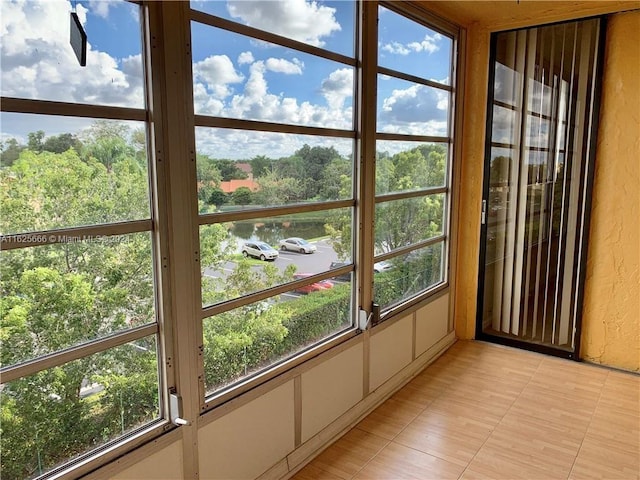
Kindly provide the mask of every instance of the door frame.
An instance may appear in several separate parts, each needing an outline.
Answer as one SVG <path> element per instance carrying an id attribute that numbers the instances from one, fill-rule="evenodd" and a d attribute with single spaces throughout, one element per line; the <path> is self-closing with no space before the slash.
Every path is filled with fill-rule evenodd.
<path id="1" fill-rule="evenodd" d="M 573 360 L 580 361 L 582 326 L 587 260 L 589 242 L 597 142 L 598 138 L 606 42 L 607 16 L 601 15 L 542 25 L 534 25 L 522 28 L 497 31 L 491 32 L 490 45 L 484 151 L 480 236 L 476 312 L 475 339 Z M 591 19 L 597 18 L 599 22 L 596 50 L 594 84 L 594 93 L 592 102 L 591 123 L 587 130 L 589 137 L 585 166 L 587 170 L 584 180 L 587 193 L 583 205 L 583 227 L 581 236 L 577 243 L 579 251 L 573 268 L 578 270 L 576 280 L 576 293 L 575 326 L 573 336 L 575 347 L 573 351 L 565 350 L 546 345 L 485 333 L 482 326 L 483 322 L 486 253 L 487 247 L 487 226 L 486 215 L 489 198 L 491 155 L 491 136 L 493 121 L 493 113 L 496 51 L 498 34 L 579 21 Z"/>

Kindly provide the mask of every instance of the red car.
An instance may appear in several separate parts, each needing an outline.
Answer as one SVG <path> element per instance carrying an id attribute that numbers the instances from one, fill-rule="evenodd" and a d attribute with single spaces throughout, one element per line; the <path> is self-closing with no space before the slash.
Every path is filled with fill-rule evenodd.
<path id="1" fill-rule="evenodd" d="M 302 286 L 295 289 L 294 291 L 298 293 L 304 294 L 308 294 L 313 292 L 320 291 L 332 288 L 334 286 L 332 282 L 328 280 L 321 280 L 311 284 Z M 297 273 L 293 275 L 294 280 L 298 280 L 306 278 L 313 274 L 307 273 Z"/>

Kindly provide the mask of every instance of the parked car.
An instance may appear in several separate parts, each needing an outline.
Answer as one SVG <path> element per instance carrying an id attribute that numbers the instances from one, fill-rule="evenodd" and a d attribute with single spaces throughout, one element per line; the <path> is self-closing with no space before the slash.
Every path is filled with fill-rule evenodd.
<path id="1" fill-rule="evenodd" d="M 246 257 L 252 257 L 257 258 L 263 261 L 268 260 L 274 260 L 279 257 L 279 252 L 265 242 L 247 242 L 242 246 L 241 253 Z"/>
<path id="2" fill-rule="evenodd" d="M 279 241 L 280 249 L 284 251 L 295 251 L 300 253 L 304 253 L 308 254 L 316 252 L 317 248 L 316 246 L 301 238 L 297 237 L 292 237 Z"/>
<path id="3" fill-rule="evenodd" d="M 337 276 L 333 277 L 333 279 L 341 281 L 350 281 L 351 279 L 351 272 L 347 272 Z M 330 263 L 330 269 L 335 269 L 339 268 L 343 266 L 349 265 L 349 262 L 344 262 L 334 261 Z"/>
<path id="4" fill-rule="evenodd" d="M 379 273 L 387 271 L 393 268 L 393 264 L 391 262 L 387 261 L 380 261 L 382 262 L 378 262 L 374 263 L 374 273 Z"/>
<path id="5" fill-rule="evenodd" d="M 298 293 L 304 294 L 308 294 L 314 292 L 325 290 L 332 288 L 334 285 L 331 281 L 327 280 L 321 280 L 311 284 L 302 286 L 295 289 L 294 291 Z M 293 275 L 294 280 L 298 280 L 306 278 L 313 274 L 307 273 L 297 273 Z"/>

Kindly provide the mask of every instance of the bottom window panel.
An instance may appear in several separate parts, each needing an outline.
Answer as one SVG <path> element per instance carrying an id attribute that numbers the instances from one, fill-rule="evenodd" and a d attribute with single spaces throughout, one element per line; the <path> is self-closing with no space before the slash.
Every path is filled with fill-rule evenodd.
<path id="1" fill-rule="evenodd" d="M 34 478 L 119 438 L 159 418 L 160 414 L 158 364 L 155 336 L 150 336 L 4 384 L 0 386 L 1 422 L 2 479 Z"/>
<path id="2" fill-rule="evenodd" d="M 374 267 L 374 300 L 384 309 L 396 305 L 439 284 L 444 281 L 443 263 L 444 249 L 444 242 L 415 250 L 407 254 L 398 256 L 382 262 L 377 262 Z"/>
<path id="3" fill-rule="evenodd" d="M 208 396 L 267 369 L 328 338 L 351 327 L 353 323 L 351 282 L 337 279 L 314 282 L 273 298 L 246 305 L 236 309 L 206 318 L 203 323 L 205 387 Z"/>

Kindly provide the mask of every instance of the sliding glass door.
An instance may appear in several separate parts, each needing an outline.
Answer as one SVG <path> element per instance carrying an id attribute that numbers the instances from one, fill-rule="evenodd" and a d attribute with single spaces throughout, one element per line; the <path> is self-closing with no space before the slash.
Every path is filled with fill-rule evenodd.
<path id="1" fill-rule="evenodd" d="M 571 357 L 576 356 L 579 345 L 579 330 L 594 155 L 601 48 L 602 20 L 593 19 L 492 34 L 482 225 L 481 267 L 479 283 L 477 337 Z"/>

